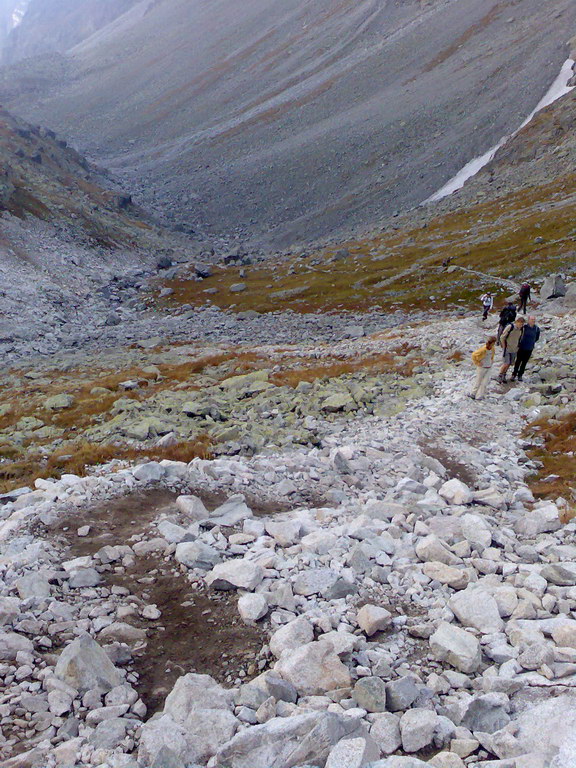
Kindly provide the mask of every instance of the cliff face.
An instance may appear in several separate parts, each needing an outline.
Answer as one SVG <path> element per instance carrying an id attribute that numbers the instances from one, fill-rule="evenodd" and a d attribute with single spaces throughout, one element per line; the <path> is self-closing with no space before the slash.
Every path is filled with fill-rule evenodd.
<path id="1" fill-rule="evenodd" d="M 138 0 L 30 0 L 25 13 L 20 24 L 6 34 L 1 53 L 1 60 L 5 63 L 12 63 L 39 54 L 51 52 L 65 52 L 111 22 L 135 4 Z M 6 19 L 10 16 L 10 11 L 5 15 Z M 13 1 L 7 4 L 19 5 Z"/>

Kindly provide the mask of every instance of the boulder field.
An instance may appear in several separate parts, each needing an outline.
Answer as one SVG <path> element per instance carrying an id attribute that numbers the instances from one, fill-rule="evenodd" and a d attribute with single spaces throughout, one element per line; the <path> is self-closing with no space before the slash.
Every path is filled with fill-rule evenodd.
<path id="1" fill-rule="evenodd" d="M 565 309 L 539 317 L 544 333 L 523 382 L 509 388 L 491 382 L 485 401 L 466 397 L 473 373 L 469 359 L 445 365 L 453 344 L 470 351 L 486 333 L 474 319 L 439 321 L 403 329 L 403 338 L 425 348 L 426 384 L 393 411 L 360 408 L 344 413 L 313 405 L 321 427 L 317 444 L 183 461 L 113 462 L 94 469 L 87 477 L 66 475 L 5 494 L 0 500 L 0 747 L 4 768 L 90 766 L 112 768 L 294 768 L 313 765 L 322 768 L 462 768 L 569 768 L 576 764 L 576 558 L 573 498 L 535 496 L 529 485 L 541 466 L 532 451 L 542 439 L 527 437 L 526 423 L 546 419 L 554 425 L 574 412 L 573 313 Z M 192 661 L 193 641 L 165 666 L 178 673 L 152 694 L 144 683 L 148 669 L 160 664 L 159 647 L 178 631 L 173 609 L 192 611 L 186 590 L 232 606 L 227 619 L 213 620 L 203 643 L 215 643 L 227 623 L 260 640 L 242 665 L 227 664 L 227 651 L 209 667 Z M 141 501 L 126 525 L 113 517 L 103 545 L 85 518 L 137 492 Z M 145 500 L 160 488 L 170 494 L 170 503 L 152 515 Z M 268 388 L 244 391 L 261 380 L 240 381 L 243 400 L 261 396 Z M 174 584 L 176 597 L 163 604 L 160 586 Z M 347 341 L 360 349 L 368 340 Z M 307 392 L 294 392 L 305 403 Z"/>

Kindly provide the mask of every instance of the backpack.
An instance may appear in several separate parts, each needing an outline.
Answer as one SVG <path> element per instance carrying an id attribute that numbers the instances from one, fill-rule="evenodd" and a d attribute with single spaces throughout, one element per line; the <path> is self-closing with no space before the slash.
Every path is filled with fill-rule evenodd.
<path id="1" fill-rule="evenodd" d="M 501 325 L 507 325 L 515 321 L 517 312 L 515 307 L 506 306 L 501 310 L 500 315 L 500 321 Z"/>
<path id="2" fill-rule="evenodd" d="M 519 296 L 522 298 L 529 295 L 530 293 L 530 285 L 526 283 L 524 283 L 520 288 L 519 292 Z"/>

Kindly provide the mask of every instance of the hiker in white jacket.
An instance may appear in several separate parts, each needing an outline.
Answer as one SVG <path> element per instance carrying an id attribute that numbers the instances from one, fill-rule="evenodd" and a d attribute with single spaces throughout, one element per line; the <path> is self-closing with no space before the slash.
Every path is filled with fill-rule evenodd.
<path id="1" fill-rule="evenodd" d="M 482 319 L 483 321 L 487 319 L 488 315 L 492 308 L 494 303 L 493 295 L 489 292 L 486 292 L 481 298 L 483 309 L 483 315 Z"/>

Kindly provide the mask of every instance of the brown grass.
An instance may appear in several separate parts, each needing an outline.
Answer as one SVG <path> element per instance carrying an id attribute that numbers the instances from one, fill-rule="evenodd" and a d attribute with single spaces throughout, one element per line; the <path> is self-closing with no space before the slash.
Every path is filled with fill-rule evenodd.
<path id="1" fill-rule="evenodd" d="M 531 488 L 536 498 L 549 498 L 554 499 L 561 496 L 570 501 L 576 499 L 576 412 L 557 420 L 545 419 L 537 420 L 530 425 L 528 435 L 536 435 L 544 440 L 544 445 L 530 452 L 531 457 L 540 461 L 543 465 L 538 474 L 532 479 Z M 550 480 L 546 480 L 551 476 L 558 476 Z"/>
<path id="2" fill-rule="evenodd" d="M 188 462 L 197 457 L 211 458 L 211 439 L 203 434 L 191 442 L 180 442 L 170 447 L 144 447 L 140 448 L 92 443 L 85 441 L 72 442 L 56 451 L 47 459 L 38 454 L 34 454 L 20 461 L 0 464 L 0 492 L 6 492 L 23 485 L 33 485 L 36 478 L 58 478 L 65 474 L 75 474 L 79 476 L 85 476 L 90 468 L 116 459 L 130 461 L 135 461 L 146 458 L 154 461 L 168 460 Z"/>
<path id="3" fill-rule="evenodd" d="M 226 363 L 231 363 L 230 370 L 236 373 L 241 373 L 253 370 L 258 366 L 255 364 L 262 364 L 263 359 L 254 353 L 244 352 L 236 354 L 229 351 L 201 358 L 197 360 L 189 361 L 180 364 L 164 365 L 157 366 L 161 372 L 162 377 L 170 381 L 177 381 L 181 383 L 190 379 L 190 377 L 204 372 L 209 368 L 217 368 Z"/>
<path id="4" fill-rule="evenodd" d="M 302 365 L 302 360 L 292 360 L 290 365 L 295 366 L 276 372 L 270 377 L 270 381 L 277 386 L 286 386 L 295 387 L 301 382 L 312 382 L 322 379 L 331 379 L 359 372 L 374 373 L 395 373 L 401 376 L 408 377 L 412 376 L 415 368 L 424 362 L 420 357 L 412 357 L 401 360 L 397 356 L 406 355 L 410 350 L 407 345 L 403 345 L 392 353 L 375 353 L 359 359 L 338 359 L 321 363 Z"/>

